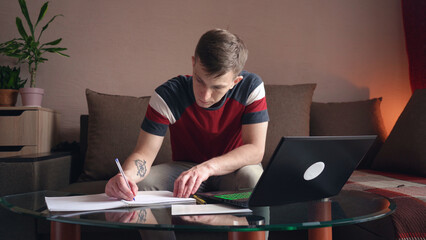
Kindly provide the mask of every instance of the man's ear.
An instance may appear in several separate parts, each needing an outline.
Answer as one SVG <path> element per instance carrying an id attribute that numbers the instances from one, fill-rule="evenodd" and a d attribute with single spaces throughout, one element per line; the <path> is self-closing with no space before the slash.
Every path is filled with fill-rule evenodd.
<path id="1" fill-rule="evenodd" d="M 243 78 L 243 76 L 237 76 L 233 82 L 233 86 L 234 86 L 240 82 Z"/>
<path id="2" fill-rule="evenodd" d="M 193 57 L 192 55 L 192 66 L 195 67 L 195 60 L 196 60 L 194 55 Z"/>

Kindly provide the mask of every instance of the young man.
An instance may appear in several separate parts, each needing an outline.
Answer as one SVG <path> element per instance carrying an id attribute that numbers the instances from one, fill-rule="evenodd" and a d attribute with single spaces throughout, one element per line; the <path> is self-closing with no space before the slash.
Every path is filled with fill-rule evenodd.
<path id="1" fill-rule="evenodd" d="M 151 98 L 136 146 L 133 152 L 125 161 L 123 168 L 131 188 L 128 188 L 121 174 L 112 177 L 107 184 L 105 190 L 107 195 L 131 201 L 138 190 L 166 190 L 173 191 L 175 197 L 188 197 L 198 191 L 229 190 L 254 187 L 263 170 L 260 164 L 264 153 L 268 120 L 268 116 L 263 81 L 256 75 L 242 70 L 247 59 L 248 51 L 241 39 L 226 30 L 215 29 L 205 33 L 199 40 L 192 60 L 193 76 L 179 76 L 168 81 L 157 88 Z M 154 166 L 152 164 L 162 144 L 168 127 L 170 131 L 173 162 Z"/>

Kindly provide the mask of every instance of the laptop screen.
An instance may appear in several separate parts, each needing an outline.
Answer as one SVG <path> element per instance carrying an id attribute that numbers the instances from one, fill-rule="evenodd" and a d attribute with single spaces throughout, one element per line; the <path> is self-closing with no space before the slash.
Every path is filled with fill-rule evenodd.
<path id="1" fill-rule="evenodd" d="M 279 143 L 269 163 L 253 191 L 249 201 L 249 206 L 266 206 L 319 199 L 329 197 L 338 194 L 345 183 L 376 140 L 377 136 L 321 136 L 317 137 L 283 137 Z"/>

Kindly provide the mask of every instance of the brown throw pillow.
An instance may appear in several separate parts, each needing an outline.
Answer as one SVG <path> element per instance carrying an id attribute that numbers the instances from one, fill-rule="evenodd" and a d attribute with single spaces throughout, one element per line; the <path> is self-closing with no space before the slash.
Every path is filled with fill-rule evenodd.
<path id="1" fill-rule="evenodd" d="M 369 168 L 381 145 L 386 137 L 386 131 L 383 122 L 380 106 L 382 98 L 374 98 L 368 100 L 348 102 L 324 103 L 313 102 L 311 107 L 310 124 L 310 134 L 313 136 L 339 136 L 362 135 L 378 135 L 379 139 L 379 142 L 375 144 L 369 153 L 369 155 L 360 163 L 359 168 Z"/>
<path id="2" fill-rule="evenodd" d="M 420 90 L 416 90 L 407 104 L 382 147 L 373 163 L 372 168 L 377 170 L 390 171 L 412 174 L 426 177 L 426 89 L 422 89 Z"/>
<path id="3" fill-rule="evenodd" d="M 266 98 L 270 120 L 268 126 L 266 146 L 265 153 L 262 164 L 266 166 L 270 159 L 282 136 L 309 136 L 309 119 L 313 93 L 316 87 L 316 84 L 299 84 L 297 85 L 265 85 Z"/>
<path id="4" fill-rule="evenodd" d="M 328 136 L 363 135 L 378 135 L 382 141 L 386 136 L 386 131 L 383 122 L 380 106 L 383 98 L 374 98 L 369 100 L 349 102 L 323 103 L 313 102 L 311 107 L 310 132 L 311 136 Z"/>
<path id="5" fill-rule="evenodd" d="M 107 180 L 118 172 L 114 159 L 117 158 L 122 162 L 130 155 L 134 148 L 141 128 L 140 127 L 146 112 L 150 97 L 139 97 L 112 95 L 100 93 L 86 89 L 86 94 L 89 114 L 88 133 L 88 145 L 84 167 L 80 180 Z M 164 154 L 159 154 L 156 158 L 165 158 Z M 163 145 L 170 145 L 165 138 Z M 166 154 L 172 155 L 166 151 Z"/>

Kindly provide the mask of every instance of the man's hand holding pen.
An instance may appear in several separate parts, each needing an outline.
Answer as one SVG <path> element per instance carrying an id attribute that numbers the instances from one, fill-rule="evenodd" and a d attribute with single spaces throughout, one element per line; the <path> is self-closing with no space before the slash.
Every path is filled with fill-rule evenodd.
<path id="1" fill-rule="evenodd" d="M 128 201 L 135 200 L 135 197 L 138 191 L 138 187 L 137 187 L 136 183 L 131 180 L 127 179 L 121 166 L 120 162 L 116 158 L 115 161 L 119 170 L 119 173 L 115 176 L 109 180 L 105 188 L 105 192 L 108 196 L 126 200 Z"/>

